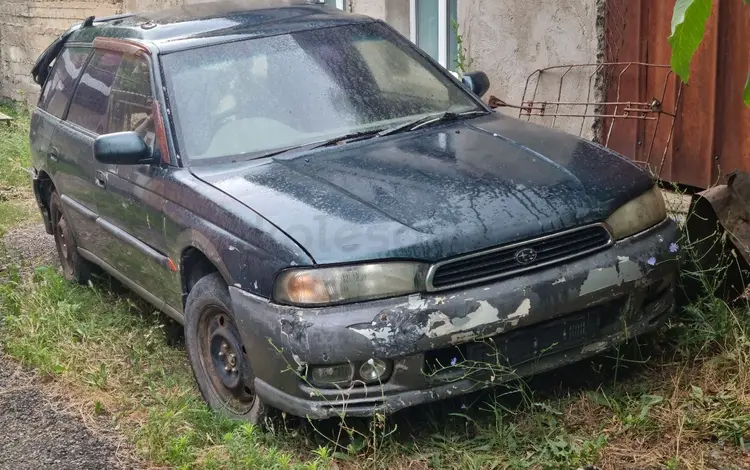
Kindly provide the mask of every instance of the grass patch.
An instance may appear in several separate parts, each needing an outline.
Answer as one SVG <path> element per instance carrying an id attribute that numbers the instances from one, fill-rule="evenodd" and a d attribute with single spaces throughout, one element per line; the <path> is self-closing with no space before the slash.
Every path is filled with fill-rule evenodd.
<path id="1" fill-rule="evenodd" d="M 405 411 L 395 416 L 364 421 L 310 423 L 281 416 L 264 432 L 247 424 L 230 421 L 208 410 L 196 390 L 184 349 L 174 345 L 174 324 L 108 278 L 99 278 L 87 287 L 66 283 L 54 269 L 41 267 L 25 275 L 12 263 L 0 262 L 6 269 L 0 273 L 0 342 L 5 353 L 55 381 L 90 419 L 124 432 L 140 456 L 154 465 L 181 468 L 218 469 L 319 469 L 328 468 L 569 469 L 593 465 L 619 469 L 657 469 L 750 468 L 747 446 L 750 435 L 750 345 L 750 309 L 746 305 L 730 306 L 709 294 L 698 296 L 666 334 L 611 357 L 599 357 L 530 382 Z M 9 131 L 0 126 L 0 196 L 0 233 L 33 218 L 36 209 L 29 197 L 27 128 L 28 114 L 0 106 L 4 113 L 18 117 Z M 687 274 L 706 282 L 705 293 L 721 271 Z"/>
<path id="2" fill-rule="evenodd" d="M 230 421 L 208 410 L 196 390 L 184 350 L 169 346 L 165 329 L 170 326 L 160 314 L 155 314 L 141 301 L 126 294 L 111 293 L 106 279 L 85 287 L 71 285 L 50 268 L 38 268 L 30 279 L 24 280 L 16 273 L 11 273 L 0 289 L 3 323 L 0 339 L 7 354 L 64 384 L 90 416 L 109 417 L 127 431 L 141 456 L 156 464 L 184 467 L 218 468 L 222 466 L 249 468 L 310 468 L 294 466 L 290 455 L 274 449 L 270 436 L 242 423 Z M 236 449 L 238 439 L 252 445 L 242 453 Z"/>
<path id="3" fill-rule="evenodd" d="M 28 134 L 30 119 L 28 112 L 23 108 L 14 106 L 13 104 L 0 102 L 0 112 L 15 118 L 9 125 L 0 122 L 0 238 L 12 227 L 33 220 L 38 211 L 34 204 L 29 169 L 31 165 Z"/>
<path id="4" fill-rule="evenodd" d="M 13 227 L 35 220 L 39 220 L 39 211 L 31 198 L 17 198 L 5 201 L 0 201 L 0 238 Z"/>
<path id="5" fill-rule="evenodd" d="M 29 129 L 30 117 L 28 112 L 23 108 L 7 103 L 0 103 L 0 112 L 10 116 L 14 118 L 9 125 L 0 122 L 0 201 L 20 196 L 28 196 L 30 192 L 30 176 L 28 170 L 31 165 L 29 142 Z"/>

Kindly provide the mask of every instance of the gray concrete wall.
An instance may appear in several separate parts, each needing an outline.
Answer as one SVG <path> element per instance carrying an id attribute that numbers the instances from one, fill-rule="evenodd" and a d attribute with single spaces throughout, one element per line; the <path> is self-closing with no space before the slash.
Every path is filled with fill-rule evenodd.
<path id="1" fill-rule="evenodd" d="M 385 16 L 383 19 L 406 37 L 410 37 L 410 2 L 407 0 L 385 0 Z"/>
<path id="2" fill-rule="evenodd" d="M 121 0 L 49 1 L 15 0 L 0 0 L 0 97 L 31 103 L 36 101 L 39 89 L 32 79 L 30 72 L 37 57 L 51 42 L 71 25 L 90 15 L 102 16 L 115 14 L 121 12 Z"/>
<path id="3" fill-rule="evenodd" d="M 511 104 L 521 104 L 528 75 L 538 69 L 555 65 L 570 64 L 596 63 L 601 44 L 597 22 L 597 4 L 602 0 L 564 0 L 542 1 L 504 0 L 459 0 L 459 22 L 468 56 L 474 60 L 472 69 L 485 71 L 490 77 L 492 85 L 489 93 Z M 596 97 L 595 80 L 588 81 L 595 67 L 573 70 L 566 75 L 561 94 L 562 101 L 584 102 L 590 96 L 592 102 Z M 560 79 L 565 69 L 543 73 L 536 95 L 536 100 L 557 101 Z M 556 120 L 555 127 L 579 134 L 582 118 L 563 117 Z M 578 114 L 584 111 L 581 107 L 560 106 L 559 113 Z M 593 119 L 588 119 L 584 124 L 584 134 L 591 138 Z M 553 118 L 532 118 L 538 122 L 551 126 Z M 530 93 L 537 86 L 536 80 L 532 79 L 530 83 Z M 518 115 L 518 110 L 504 109 L 510 115 Z"/>
<path id="4" fill-rule="evenodd" d="M 410 0 L 349 0 L 350 9 L 355 13 L 362 14 L 386 21 L 404 36 L 409 37 L 410 33 Z"/>

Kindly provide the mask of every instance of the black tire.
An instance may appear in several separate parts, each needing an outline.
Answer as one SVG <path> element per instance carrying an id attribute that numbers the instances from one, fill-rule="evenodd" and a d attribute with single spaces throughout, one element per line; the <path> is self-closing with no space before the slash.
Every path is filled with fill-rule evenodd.
<path id="1" fill-rule="evenodd" d="M 247 353 L 250 346 L 243 346 L 232 312 L 231 301 L 226 283 L 219 273 L 212 273 L 202 278 L 194 285 L 187 298 L 185 310 L 185 343 L 194 375 L 202 396 L 211 408 L 231 418 L 262 425 L 268 410 L 254 392 L 254 378 Z"/>
<path id="2" fill-rule="evenodd" d="M 55 190 L 50 197 L 49 207 L 51 217 L 54 237 L 58 255 L 64 276 L 66 280 L 82 284 L 86 284 L 89 280 L 91 276 L 92 266 L 89 262 L 80 256 L 75 238 L 63 211 L 61 202 L 58 194 Z"/>

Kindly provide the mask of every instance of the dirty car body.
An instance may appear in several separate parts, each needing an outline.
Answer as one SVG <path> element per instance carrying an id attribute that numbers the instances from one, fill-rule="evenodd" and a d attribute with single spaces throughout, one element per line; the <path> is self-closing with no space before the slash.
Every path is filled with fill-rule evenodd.
<path id="1" fill-rule="evenodd" d="M 673 311 L 677 228 L 666 216 L 661 196 L 648 175 L 627 160 L 591 142 L 494 113 L 461 82 L 384 23 L 305 2 L 270 7 L 260 2 L 228 2 L 187 6 L 143 16 L 88 21 L 70 30 L 34 70 L 44 87 L 31 130 L 35 193 L 47 227 L 78 281 L 83 260 L 103 268 L 185 326 L 190 358 L 204 398 L 225 392 L 228 400 L 264 403 L 298 415 L 321 418 L 344 414 L 365 416 L 449 397 L 577 361 L 656 328 Z M 213 289 L 229 294 L 217 324 L 202 333 L 198 299 Z"/>

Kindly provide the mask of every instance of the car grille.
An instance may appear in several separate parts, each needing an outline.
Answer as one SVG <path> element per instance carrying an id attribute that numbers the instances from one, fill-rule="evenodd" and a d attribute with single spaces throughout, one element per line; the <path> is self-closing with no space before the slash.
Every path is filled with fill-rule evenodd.
<path id="1" fill-rule="evenodd" d="M 611 235 L 605 226 L 596 224 L 510 245 L 463 256 L 435 264 L 429 272 L 427 282 L 428 290 L 439 290 L 487 281 L 557 263 L 601 249 L 612 244 Z"/>

